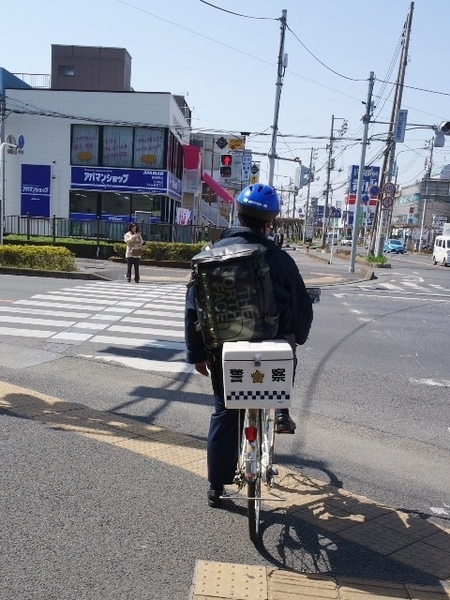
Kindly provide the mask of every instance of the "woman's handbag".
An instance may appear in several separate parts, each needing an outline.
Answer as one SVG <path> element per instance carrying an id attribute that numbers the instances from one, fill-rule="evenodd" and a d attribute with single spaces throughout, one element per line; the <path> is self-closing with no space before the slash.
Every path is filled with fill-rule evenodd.
<path id="1" fill-rule="evenodd" d="M 141 257 L 142 253 L 142 249 L 140 248 L 133 248 L 132 247 L 131 252 L 132 257 Z"/>

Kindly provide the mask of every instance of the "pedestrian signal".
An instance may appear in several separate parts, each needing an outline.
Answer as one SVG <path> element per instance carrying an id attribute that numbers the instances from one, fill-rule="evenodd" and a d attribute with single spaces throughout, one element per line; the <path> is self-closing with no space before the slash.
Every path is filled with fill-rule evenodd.
<path id="1" fill-rule="evenodd" d="M 224 178 L 229 178 L 231 177 L 232 167 L 232 163 L 233 159 L 232 155 L 228 154 L 222 154 L 220 157 L 220 176 Z"/>

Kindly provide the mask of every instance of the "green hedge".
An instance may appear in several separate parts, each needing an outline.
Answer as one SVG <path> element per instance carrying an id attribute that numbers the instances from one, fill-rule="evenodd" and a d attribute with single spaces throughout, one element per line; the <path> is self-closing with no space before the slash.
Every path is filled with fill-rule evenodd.
<path id="1" fill-rule="evenodd" d="M 143 247 L 142 260 L 169 261 L 190 261 L 192 257 L 200 251 L 204 245 L 204 242 L 194 244 L 180 243 L 152 242 L 146 242 Z M 125 257 L 126 245 L 123 243 L 115 243 L 113 247 L 115 255 L 122 258 Z"/>
<path id="2" fill-rule="evenodd" d="M 66 248 L 53 246 L 3 245 L 0 248 L 0 266 L 57 271 L 76 271 L 75 255 Z"/>

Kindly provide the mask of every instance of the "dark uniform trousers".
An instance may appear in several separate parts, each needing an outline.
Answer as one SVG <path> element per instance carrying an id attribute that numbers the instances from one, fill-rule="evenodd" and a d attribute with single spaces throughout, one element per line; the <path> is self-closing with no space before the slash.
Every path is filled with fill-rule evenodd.
<path id="1" fill-rule="evenodd" d="M 224 398 L 223 373 L 221 351 L 212 352 L 210 357 L 211 377 L 214 395 L 215 409 L 211 417 L 207 446 L 208 480 L 212 489 L 219 489 L 225 484 L 232 484 L 235 475 L 239 450 L 238 446 L 239 414 L 245 412 L 235 409 L 226 409 Z"/>

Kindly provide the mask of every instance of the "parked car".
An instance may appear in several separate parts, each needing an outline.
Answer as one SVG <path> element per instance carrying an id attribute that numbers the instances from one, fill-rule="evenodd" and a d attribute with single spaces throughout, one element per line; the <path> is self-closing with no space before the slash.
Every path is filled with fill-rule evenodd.
<path id="1" fill-rule="evenodd" d="M 402 241 L 398 239 L 389 239 L 387 240 L 386 240 L 383 247 L 383 251 L 388 253 L 390 252 L 403 254 L 405 250 L 404 245 Z"/>
<path id="2" fill-rule="evenodd" d="M 444 266 L 450 266 L 450 235 L 440 235 L 436 237 L 436 238 L 433 250 L 433 256 L 432 260 L 434 265 L 438 263 Z"/>
<path id="3" fill-rule="evenodd" d="M 344 236 L 341 240 L 341 245 L 344 246 L 351 246 L 352 244 L 352 236 Z"/>

